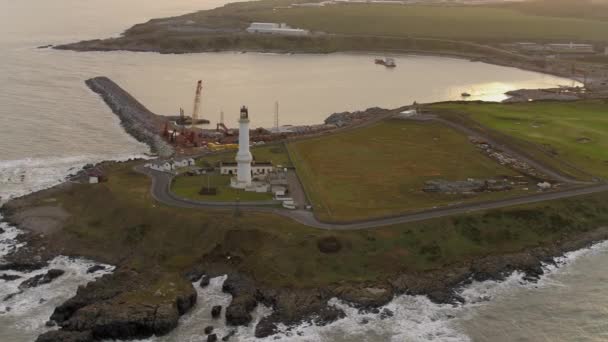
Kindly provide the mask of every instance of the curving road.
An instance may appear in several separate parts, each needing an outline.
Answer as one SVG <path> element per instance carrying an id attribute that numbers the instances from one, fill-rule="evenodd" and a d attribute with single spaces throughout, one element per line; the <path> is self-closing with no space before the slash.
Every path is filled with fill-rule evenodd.
<path id="1" fill-rule="evenodd" d="M 302 210 L 291 211 L 274 207 L 277 202 L 242 202 L 238 203 L 239 208 L 244 211 L 266 212 L 282 216 L 311 227 L 329 230 L 358 230 L 375 228 L 398 224 L 414 222 L 443 217 L 480 211 L 541 202 L 574 197 L 603 192 L 608 192 L 608 184 L 597 184 L 593 185 L 567 189 L 559 191 L 542 193 L 521 197 L 500 200 L 438 208 L 419 212 L 390 217 L 352 223 L 327 223 L 317 220 L 310 211 Z M 169 190 L 173 175 L 148 169 L 142 166 L 136 166 L 135 170 L 152 178 L 151 194 L 157 201 L 170 206 L 186 208 L 200 208 L 234 210 L 237 203 L 217 202 L 204 202 L 191 200 L 178 197 Z"/>

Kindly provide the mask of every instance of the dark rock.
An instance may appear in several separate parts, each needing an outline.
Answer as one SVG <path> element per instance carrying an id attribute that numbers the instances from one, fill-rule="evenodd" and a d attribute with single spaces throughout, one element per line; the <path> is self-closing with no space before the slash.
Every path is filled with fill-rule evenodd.
<path id="1" fill-rule="evenodd" d="M 230 304 L 226 309 L 226 320 L 227 324 L 236 326 L 249 324 L 252 319 L 251 313 L 257 305 L 257 301 L 255 297 L 256 289 L 253 283 L 249 278 L 236 274 L 229 274 L 222 287 L 223 292 L 231 294 L 233 298 Z"/>
<path id="2" fill-rule="evenodd" d="M 524 252 L 507 255 L 497 256 L 490 256 L 475 260 L 470 267 L 475 280 L 479 281 L 492 280 L 502 280 L 514 271 L 519 269 L 529 275 L 538 277 L 543 274 L 541 264 L 538 258 L 529 253 Z"/>
<path id="3" fill-rule="evenodd" d="M 206 328 L 205 326 L 204 332 L 207 336 L 208 335 L 212 333 L 214 329 L 213 326 L 207 326 Z"/>
<path id="4" fill-rule="evenodd" d="M 193 270 L 188 272 L 185 274 L 186 279 L 191 282 L 197 282 L 204 274 L 204 272 L 202 271 L 197 270 Z"/>
<path id="5" fill-rule="evenodd" d="M 16 275 L 2 274 L 1 274 L 0 276 L 0 280 L 9 281 L 11 281 L 22 278 L 21 277 L 21 276 Z"/>
<path id="6" fill-rule="evenodd" d="M 338 297 L 353 304 L 358 307 L 369 310 L 385 305 L 393 299 L 393 292 L 391 288 L 385 285 L 385 286 L 372 287 L 356 286 L 344 286 L 338 287 L 334 290 L 334 294 Z"/>
<path id="7" fill-rule="evenodd" d="M 391 284 L 396 293 L 406 293 L 412 295 L 427 295 L 432 302 L 443 304 L 452 304 L 457 302 L 461 299 L 455 295 L 453 289 L 466 281 L 470 278 L 471 272 L 468 267 L 461 267 L 448 270 L 441 270 L 428 272 L 417 274 L 402 274 L 392 281 Z"/>
<path id="8" fill-rule="evenodd" d="M 196 303 L 197 299 L 197 293 L 195 289 L 191 286 L 189 286 L 186 292 L 179 295 L 176 300 L 177 309 L 180 316 L 184 314 L 190 310 Z"/>
<path id="9" fill-rule="evenodd" d="M 200 287 L 203 288 L 209 285 L 210 281 L 210 277 L 207 275 L 202 275 L 202 277 L 200 281 Z"/>
<path id="10" fill-rule="evenodd" d="M 134 283 L 134 275 L 129 272 L 122 271 L 118 271 L 112 274 L 105 275 L 94 282 L 89 283 L 88 285 L 79 287 L 75 296 L 71 298 L 56 308 L 50 318 L 59 323 L 66 321 L 78 310 L 86 306 L 113 298 L 123 292 L 128 290 L 129 286 Z"/>
<path id="11" fill-rule="evenodd" d="M 56 322 L 52 321 L 53 320 L 48 320 L 45 324 L 46 327 L 52 327 L 56 326 Z"/>
<path id="12" fill-rule="evenodd" d="M 255 330 L 255 334 L 254 332 L 256 338 L 263 338 L 274 335 L 278 332 L 278 328 L 275 321 L 269 317 L 265 317 L 260 320 L 260 321 L 256 326 Z"/>
<path id="13" fill-rule="evenodd" d="M 213 306 L 211 312 L 212 318 L 219 318 L 221 314 L 222 308 L 222 306 L 218 306 L 220 305 L 216 306 Z"/>
<path id="14" fill-rule="evenodd" d="M 2 228 L 0 228 L 0 234 L 4 234 L 5 232 L 6 231 Z"/>
<path id="15" fill-rule="evenodd" d="M 48 263 L 44 262 L 29 261 L 27 262 L 12 262 L 5 264 L 0 265 L 0 271 L 11 270 L 22 272 L 31 272 L 46 267 Z"/>
<path id="16" fill-rule="evenodd" d="M 91 331 L 74 331 L 56 330 L 47 332 L 39 336 L 36 340 L 36 342 L 90 342 L 94 341 Z"/>
<path id="17" fill-rule="evenodd" d="M 278 324 L 284 324 L 290 326 L 296 325 L 305 321 L 312 322 L 317 325 L 326 325 L 346 316 L 342 310 L 327 305 L 327 301 L 335 295 L 330 291 L 319 289 L 261 289 L 260 294 L 261 300 L 267 305 L 271 305 L 275 311 L 272 314 L 261 319 L 256 327 L 255 336 L 261 338 L 275 334 L 278 330 Z"/>
<path id="18" fill-rule="evenodd" d="M 331 236 L 329 237 L 322 238 L 317 241 L 317 246 L 319 250 L 323 253 L 330 254 L 339 252 L 341 250 L 342 246 L 340 242 L 336 237 Z"/>
<path id="19" fill-rule="evenodd" d="M 102 265 L 95 265 L 89 268 L 88 268 L 87 272 L 88 274 L 93 273 L 107 269 Z"/>
<path id="20" fill-rule="evenodd" d="M 218 340 L 218 338 L 216 334 L 212 334 L 207 337 L 207 342 L 217 342 Z"/>
<path id="21" fill-rule="evenodd" d="M 394 314 L 390 309 L 386 308 L 384 308 L 381 313 L 380 316 L 381 319 L 386 319 L 394 316 Z"/>
<path id="22" fill-rule="evenodd" d="M 345 317 L 346 317 L 345 313 L 340 309 L 333 307 L 326 306 L 320 311 L 316 315 L 313 320 L 314 323 L 319 326 L 323 326 L 334 322 Z"/>
<path id="23" fill-rule="evenodd" d="M 229 333 L 222 338 L 222 341 L 229 341 L 233 335 L 234 336 L 236 334 L 236 330 L 231 330 Z"/>
<path id="24" fill-rule="evenodd" d="M 47 272 L 48 273 L 37 275 L 24 281 L 19 285 L 19 289 L 23 289 L 35 287 L 50 283 L 54 280 L 59 277 L 65 273 L 65 271 L 58 269 L 52 269 Z"/>
<path id="25" fill-rule="evenodd" d="M 226 312 L 226 322 L 228 325 L 239 326 L 241 325 L 244 326 L 250 323 L 252 320 L 251 312 L 254 310 L 258 302 L 252 297 L 237 297 L 241 300 L 236 301 L 233 299 L 232 303 L 227 307 Z"/>
<path id="26" fill-rule="evenodd" d="M 157 305 L 135 304 L 122 304 L 114 302 L 103 302 L 94 304 L 80 309 L 68 320 L 60 324 L 64 329 L 81 331 L 86 330 L 92 331 L 94 338 L 99 340 L 108 339 L 118 339 L 122 340 L 147 338 L 153 335 L 165 335 L 176 327 L 178 323 L 179 315 L 176 306 L 168 303 Z"/>
<path id="27" fill-rule="evenodd" d="M 172 300 L 170 296 L 160 303 L 150 304 L 125 301 L 119 294 L 132 288 L 140 288 L 140 284 L 128 282 L 132 279 L 130 273 L 121 271 L 117 276 L 109 275 L 101 278 L 99 283 L 95 282 L 86 287 L 79 288 L 77 295 L 56 309 L 52 317 L 66 330 L 82 331 L 90 330 L 96 340 L 113 339 L 127 340 L 147 338 L 153 335 L 160 336 L 167 334 L 176 327 L 180 316 L 189 310 L 196 303 L 196 292 L 191 283 L 181 283 L 185 286 Z M 107 288 L 112 287 L 113 291 Z"/>
<path id="28" fill-rule="evenodd" d="M 3 301 L 7 301 L 13 298 L 17 295 L 22 293 L 22 291 L 17 292 L 6 295 L 3 299 Z"/>

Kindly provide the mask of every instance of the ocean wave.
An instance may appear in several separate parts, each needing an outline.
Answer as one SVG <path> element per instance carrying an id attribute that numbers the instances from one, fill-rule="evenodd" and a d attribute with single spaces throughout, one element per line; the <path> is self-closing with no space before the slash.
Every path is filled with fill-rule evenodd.
<path id="1" fill-rule="evenodd" d="M 20 341 L 33 340 L 40 334 L 50 329 L 46 324 L 54 309 L 75 294 L 78 287 L 114 271 L 114 266 L 104 265 L 104 270 L 88 273 L 90 267 L 101 264 L 82 258 L 75 258 L 63 256 L 58 256 L 49 262 L 48 266 L 32 272 L 23 272 L 12 270 L 1 271 L 0 274 L 4 275 L 17 276 L 15 280 L 0 280 L 0 337 L 0 341 Z M 18 240 L 21 230 L 2 221 L 3 217 L 0 214 L 0 263 L 10 253 L 24 246 L 26 244 Z M 62 269 L 65 273 L 50 283 L 33 288 L 27 288 L 21 291 L 18 286 L 27 279 L 47 272 L 51 269 Z"/>
<path id="2" fill-rule="evenodd" d="M 278 341 L 301 342 L 338 342 L 415 341 L 468 342 L 472 340 L 461 328 L 458 321 L 475 312 L 478 307 L 491 303 L 494 299 L 509 295 L 519 289 L 528 289 L 563 285 L 555 280 L 555 275 L 566 271 L 577 259 L 608 249 L 608 242 L 602 242 L 587 248 L 567 253 L 563 256 L 555 259 L 555 263 L 543 265 L 545 273 L 536 281 L 527 281 L 523 272 L 515 272 L 502 281 L 475 281 L 459 290 L 458 294 L 465 299 L 464 304 L 456 305 L 432 303 L 426 296 L 401 295 L 396 297 L 388 304 L 380 309 L 380 314 L 362 312 L 346 303 L 334 298 L 328 304 L 342 309 L 346 314 L 345 318 L 324 326 L 305 323 L 295 327 L 279 326 L 279 334 L 262 339 L 255 339 L 254 334 L 255 322 L 267 315 L 271 314 L 271 309 L 260 305 L 254 313 L 254 324 L 236 329 L 236 336 L 230 341 L 247 342 L 263 342 Z M 212 305 L 221 305 L 225 308 L 230 302 L 230 295 L 221 292 L 221 286 L 225 277 L 213 278 L 209 287 L 201 289 L 195 284 L 199 292 L 199 301 L 193 311 L 182 318 L 177 329 L 168 335 L 144 340 L 148 342 L 178 342 L 205 341 L 204 327 L 212 325 L 220 338 L 236 328 L 227 327 L 224 320 L 211 320 L 210 312 Z M 381 314 L 385 309 L 389 310 L 393 315 Z"/>

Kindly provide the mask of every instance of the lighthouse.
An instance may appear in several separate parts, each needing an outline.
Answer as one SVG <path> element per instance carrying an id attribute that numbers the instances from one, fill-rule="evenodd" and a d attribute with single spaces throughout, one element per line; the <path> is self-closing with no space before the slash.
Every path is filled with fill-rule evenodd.
<path id="1" fill-rule="evenodd" d="M 250 151 L 249 126 L 248 108 L 244 106 L 240 110 L 239 129 L 239 149 L 236 157 L 236 161 L 238 166 L 237 177 L 237 188 L 245 188 L 251 185 L 252 181 L 252 177 L 251 164 L 253 159 Z"/>

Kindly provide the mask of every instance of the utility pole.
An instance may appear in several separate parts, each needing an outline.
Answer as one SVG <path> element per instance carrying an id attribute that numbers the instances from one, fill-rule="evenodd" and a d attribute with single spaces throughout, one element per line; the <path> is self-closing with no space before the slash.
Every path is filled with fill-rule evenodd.
<path id="1" fill-rule="evenodd" d="M 280 132 L 279 127 L 279 103 L 277 100 L 275 103 L 275 116 L 274 121 L 276 134 Z"/>

